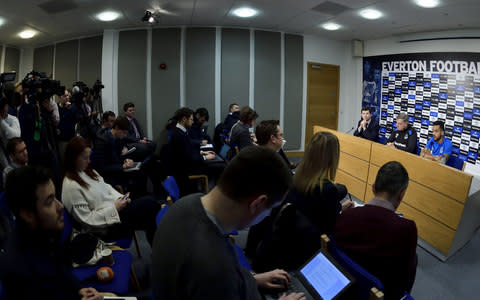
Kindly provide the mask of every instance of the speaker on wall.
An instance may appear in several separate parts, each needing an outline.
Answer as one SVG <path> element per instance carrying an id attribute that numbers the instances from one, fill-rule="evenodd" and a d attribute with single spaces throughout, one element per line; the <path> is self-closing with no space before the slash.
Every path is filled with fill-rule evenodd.
<path id="1" fill-rule="evenodd" d="M 355 57 L 363 57 L 363 41 L 361 40 L 352 40 L 352 56 Z"/>

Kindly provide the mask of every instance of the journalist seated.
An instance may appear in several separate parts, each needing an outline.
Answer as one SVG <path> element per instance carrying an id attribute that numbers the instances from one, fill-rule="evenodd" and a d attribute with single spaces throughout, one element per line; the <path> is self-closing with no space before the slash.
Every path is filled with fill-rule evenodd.
<path id="1" fill-rule="evenodd" d="M 312 138 L 306 149 L 304 157 L 294 177 L 293 188 L 288 194 L 282 207 L 278 213 L 273 214 L 271 233 L 267 231 L 253 262 L 253 266 L 257 272 L 273 268 L 297 269 L 320 249 L 320 235 L 324 233 L 331 234 L 340 212 L 353 206 L 353 201 L 347 200 L 342 205 L 340 201 L 347 195 L 346 186 L 334 182 L 338 166 L 340 149 L 337 137 L 330 132 L 318 132 Z"/>
<path id="2" fill-rule="evenodd" d="M 82 229 L 93 233 L 102 239 L 111 240 L 131 236 L 134 230 L 146 230 L 147 238 L 151 243 L 156 228 L 155 221 L 156 214 L 161 209 L 161 204 L 151 197 L 147 196 L 132 200 L 128 194 L 124 195 L 118 192 L 110 185 L 104 182 L 103 178 L 90 166 L 90 157 L 91 149 L 88 141 L 81 137 L 75 137 L 68 143 L 65 155 L 65 175 L 62 190 L 62 198 L 67 210 Z"/>
<path id="3" fill-rule="evenodd" d="M 61 237 L 64 226 L 63 205 L 55 196 L 55 187 L 51 177 L 45 168 L 27 166 L 16 169 L 9 173 L 6 186 L 6 199 L 9 207 L 16 218 L 16 226 L 12 237 L 8 239 L 5 251 L 0 257 L 0 279 L 6 291 L 7 299 L 14 299 L 25 300 L 30 299 L 75 300 L 99 300 L 104 298 L 94 288 L 82 288 L 76 277 L 71 273 L 71 258 L 66 245 L 61 244 Z"/>

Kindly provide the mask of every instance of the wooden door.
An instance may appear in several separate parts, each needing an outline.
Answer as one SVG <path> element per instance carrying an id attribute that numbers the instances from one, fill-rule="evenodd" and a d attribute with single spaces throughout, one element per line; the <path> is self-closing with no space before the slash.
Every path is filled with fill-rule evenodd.
<path id="1" fill-rule="evenodd" d="M 332 129 L 337 131 L 338 120 L 339 98 L 339 80 L 340 68 L 339 66 L 308 62 L 307 81 L 307 99 L 306 122 L 306 128 L 305 147 L 307 146 L 313 134 L 313 126 L 318 125 Z"/>

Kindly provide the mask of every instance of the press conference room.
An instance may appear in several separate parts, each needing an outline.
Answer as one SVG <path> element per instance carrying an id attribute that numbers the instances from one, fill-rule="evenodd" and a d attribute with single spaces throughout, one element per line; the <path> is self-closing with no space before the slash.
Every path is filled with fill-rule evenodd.
<path id="1" fill-rule="evenodd" d="M 142 216 L 152 215 L 151 224 L 132 225 L 124 241 L 96 236 L 102 247 L 90 263 L 73 263 L 75 299 L 117 299 L 206 298 L 198 282 L 183 282 L 187 276 L 168 279 L 188 287 L 167 293 L 160 290 L 158 267 L 169 265 L 159 260 L 160 238 L 165 246 L 174 227 L 170 223 L 192 191 L 201 192 L 206 218 L 219 228 L 218 235 L 228 233 L 236 254 L 235 265 L 247 270 L 241 286 L 247 290 L 251 279 L 258 287 L 258 299 L 326 299 L 308 283 L 305 294 L 290 294 L 287 283 L 293 282 L 291 271 L 301 270 L 303 264 L 289 265 L 279 256 L 275 263 L 263 261 L 276 240 L 282 214 L 291 203 L 319 236 L 304 243 L 316 249 L 307 258 L 336 245 L 380 284 L 368 286 L 369 299 L 393 299 L 389 282 L 354 251 L 369 238 L 381 244 L 382 228 L 373 230 L 365 239 L 357 231 L 343 241 L 342 222 L 353 222 L 352 210 L 381 206 L 415 227 L 416 245 L 411 258 L 414 268 L 400 299 L 478 299 L 480 271 L 480 192 L 480 23 L 478 16 L 480 2 L 461 0 L 276 0 L 191 0 L 165 1 L 18 0 L 0 5 L 0 96 L 0 164 L 3 171 L 0 232 L 0 262 L 6 262 L 18 229 L 30 224 L 22 206 L 13 206 L 15 192 L 8 186 L 23 167 L 47 167 L 62 218 L 62 246 L 74 241 L 76 235 L 117 223 L 129 224 L 123 207 L 132 207 L 143 198 L 153 199 L 154 212 L 144 208 Z M 242 126 L 250 144 L 278 151 L 292 176 L 285 185 L 285 198 L 247 217 L 252 223 L 260 215 L 266 218 L 249 229 L 242 225 L 228 227 L 205 201 L 218 195 L 234 199 L 224 187 L 229 170 L 236 170 L 235 162 L 250 154 L 234 134 Z M 317 219 L 327 220 L 327 205 L 317 215 L 302 211 L 301 196 L 292 196 L 308 178 L 309 159 L 317 160 L 319 168 L 329 169 L 315 178 L 335 186 L 335 215 L 327 230 L 315 228 Z M 65 190 L 70 179 L 86 190 L 101 181 L 106 186 L 89 207 L 105 205 L 102 196 L 110 193 L 112 211 L 103 215 L 99 227 L 78 213 L 79 201 L 69 205 Z M 407 181 L 399 190 L 396 204 L 382 198 L 382 176 L 400 178 L 388 173 L 391 161 L 397 161 Z M 356 288 L 362 281 L 331 252 L 326 257 L 350 282 L 331 299 L 362 299 Z M 12 299 L 12 289 L 23 285 L 6 280 L 16 272 L 0 265 L 0 299 Z M 287 232 L 284 243 L 300 245 L 298 238 L 311 231 L 303 228 Z M 117 155 L 95 153 L 107 148 L 113 152 L 118 145 L 118 174 L 109 173 Z M 186 151 L 176 149 L 177 132 L 190 144 Z M 81 171 L 76 157 L 85 152 L 86 165 Z M 252 297 L 250 293 L 231 292 L 241 299 Z M 370 248 L 370 259 L 380 261 L 381 257 Z M 76 161 L 70 164 L 80 175 L 68 172 L 69 158 Z M 225 126 L 230 115 L 236 117 L 232 127 Z M 400 261 L 405 253 L 399 253 L 387 259 Z M 281 283 L 280 292 L 264 291 Z M 20 111 L 31 106 L 33 111 L 25 117 Z M 30 287 L 53 289 L 39 282 Z M 74 247 L 88 247 L 78 238 Z M 200 145 L 194 137 L 194 132 L 201 132 Z M 217 265 L 212 256 L 207 266 Z M 220 283 L 209 288 L 223 290 Z M 137 169 L 126 172 L 136 161 Z M 68 223 L 72 232 L 64 233 Z M 190 173 L 193 164 L 198 173 Z M 361 222 L 357 227 L 370 228 Z M 317 201 L 327 201 L 323 195 Z"/>

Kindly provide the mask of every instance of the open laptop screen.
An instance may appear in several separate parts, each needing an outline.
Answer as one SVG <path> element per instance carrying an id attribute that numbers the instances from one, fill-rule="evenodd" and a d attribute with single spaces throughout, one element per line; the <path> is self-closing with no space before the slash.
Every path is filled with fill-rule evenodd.
<path id="1" fill-rule="evenodd" d="M 326 300 L 330 300 L 337 296 L 343 289 L 349 285 L 350 281 L 322 252 L 318 252 L 317 255 L 301 268 L 300 272 L 303 276 L 322 298 Z"/>

